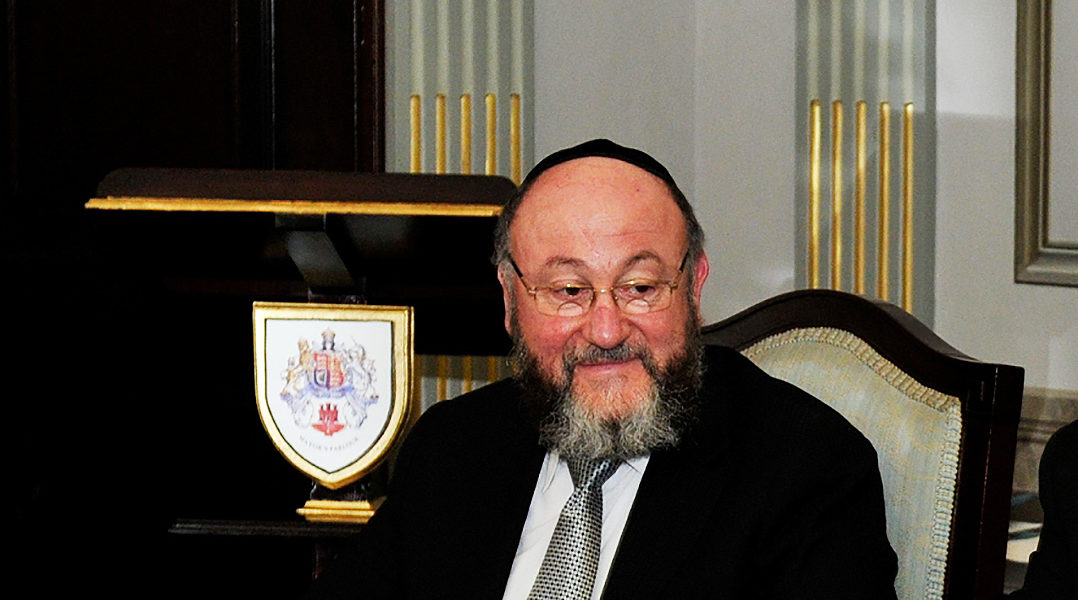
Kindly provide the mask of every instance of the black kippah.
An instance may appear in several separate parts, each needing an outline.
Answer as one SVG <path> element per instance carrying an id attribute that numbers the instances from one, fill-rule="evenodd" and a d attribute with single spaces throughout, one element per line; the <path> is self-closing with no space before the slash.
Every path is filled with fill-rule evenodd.
<path id="1" fill-rule="evenodd" d="M 525 178 L 523 184 L 530 183 L 545 171 L 559 164 L 580 158 L 591 157 L 603 157 L 619 160 L 636 166 L 658 177 L 671 186 L 677 188 L 676 183 L 666 168 L 650 155 L 638 149 L 625 147 L 606 139 L 594 139 L 575 146 L 557 151 L 549 155 L 532 168 Z"/>

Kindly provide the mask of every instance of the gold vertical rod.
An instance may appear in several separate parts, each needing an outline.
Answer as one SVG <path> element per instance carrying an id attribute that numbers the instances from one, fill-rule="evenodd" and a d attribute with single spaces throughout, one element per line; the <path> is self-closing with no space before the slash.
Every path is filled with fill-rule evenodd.
<path id="1" fill-rule="evenodd" d="M 410 101 L 411 149 L 410 173 L 420 173 L 422 169 L 421 138 L 421 103 L 419 95 L 412 95 Z"/>
<path id="2" fill-rule="evenodd" d="M 448 356 L 444 355 L 437 355 L 437 381 L 436 400 L 440 402 L 447 399 L 448 393 Z"/>
<path id="3" fill-rule="evenodd" d="M 890 106 L 888 102 L 881 102 L 879 118 L 879 186 L 877 269 L 877 294 L 878 298 L 885 301 L 889 299 L 890 201 L 891 161 L 890 154 Z"/>
<path id="4" fill-rule="evenodd" d="M 913 253 L 913 208 L 914 156 L 914 132 L 913 128 L 914 108 L 912 103 L 905 103 L 904 108 L 903 125 L 903 235 L 902 308 L 908 312 L 912 312 L 913 304 L 913 278 L 914 274 Z"/>
<path id="5" fill-rule="evenodd" d="M 490 175 L 495 175 L 497 167 L 496 150 L 496 100 L 494 94 L 487 94 L 485 99 L 486 103 L 486 123 L 487 127 L 486 136 L 486 153 L 485 174 Z"/>
<path id="6" fill-rule="evenodd" d="M 819 100 L 812 100 L 810 106 L 809 178 L 808 253 L 808 284 L 810 288 L 819 288 L 819 214 L 821 198 L 820 182 L 821 126 L 821 112 Z"/>
<path id="7" fill-rule="evenodd" d="M 510 96 L 511 105 L 510 118 L 510 149 L 511 171 L 511 178 L 513 182 L 519 184 L 522 176 L 521 137 L 521 99 L 520 94 L 515 93 Z"/>
<path id="8" fill-rule="evenodd" d="M 858 101 L 856 105 L 856 170 L 855 193 L 854 272 L 854 291 L 858 294 L 865 294 L 865 279 L 866 227 L 865 204 L 867 161 L 866 122 L 867 106 L 865 101 Z"/>
<path id="9" fill-rule="evenodd" d="M 435 173 L 440 174 L 446 174 L 447 154 L 447 132 L 446 109 L 446 98 L 444 94 L 436 94 L 436 100 L 435 115 L 436 127 L 435 152 L 436 156 L 435 161 Z"/>
<path id="10" fill-rule="evenodd" d="M 487 360 L 487 382 L 491 383 L 497 380 L 498 366 L 498 358 L 494 356 L 489 356 Z"/>
<path id="11" fill-rule="evenodd" d="M 462 376 L 462 393 L 466 393 L 472 390 L 474 386 L 473 373 L 473 360 L 471 356 L 464 356 L 461 358 Z"/>
<path id="12" fill-rule="evenodd" d="M 472 119 L 471 98 L 470 94 L 462 94 L 460 100 L 460 125 L 461 129 L 460 136 L 460 146 L 461 174 L 471 174 L 472 170 Z"/>
<path id="13" fill-rule="evenodd" d="M 832 180 L 831 209 L 832 222 L 831 239 L 831 288 L 837 290 L 842 289 L 842 247 L 843 243 L 842 220 L 842 195 L 843 191 L 842 180 L 843 175 L 842 152 L 843 130 L 843 105 L 841 101 L 833 101 L 832 106 L 832 171 L 831 176 Z"/>
<path id="14" fill-rule="evenodd" d="M 410 396 L 411 403 L 410 410 L 412 422 L 422 413 L 424 397 L 423 392 L 424 370 L 422 367 L 422 360 L 420 356 L 414 356 L 413 360 L 412 377 Z"/>

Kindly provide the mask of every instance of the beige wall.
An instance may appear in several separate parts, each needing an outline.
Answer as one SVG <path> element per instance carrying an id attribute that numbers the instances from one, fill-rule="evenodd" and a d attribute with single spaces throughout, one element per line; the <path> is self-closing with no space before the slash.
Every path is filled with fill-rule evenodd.
<path id="1" fill-rule="evenodd" d="M 631 2 L 607 0 L 585 2 L 539 0 L 534 4 L 535 42 L 535 77 L 536 159 L 550 152 L 595 137 L 607 137 L 623 144 L 647 149 L 668 167 L 679 182 L 692 182 L 693 138 L 694 46 L 693 2 L 686 0 Z"/>
<path id="2" fill-rule="evenodd" d="M 647 150 L 666 164 L 695 205 L 708 236 L 707 250 L 713 264 L 703 306 L 706 321 L 712 322 L 793 286 L 793 87 L 794 17 L 790 2 L 711 2 L 686 0 L 626 2 L 611 0 L 584 3 L 540 0 L 535 5 L 536 157 L 589 137 L 603 136 Z"/>
<path id="3" fill-rule="evenodd" d="M 585 3 L 539 0 L 535 6 L 536 80 L 536 157 L 588 137 L 607 136 L 647 149 L 666 162 L 696 206 L 707 233 L 712 270 L 703 308 L 707 322 L 718 320 L 771 295 L 792 289 L 794 269 L 794 4 L 788 0 L 736 1 L 681 0 L 624 3 L 611 0 Z M 935 330 L 948 342 L 974 357 L 1026 366 L 1028 385 L 1078 391 L 1078 289 L 1024 285 L 1013 283 L 1014 71 L 1015 3 L 950 0 L 937 3 L 938 103 L 936 294 Z"/>
<path id="4" fill-rule="evenodd" d="M 938 122 L 936 331 L 959 349 L 979 358 L 1025 366 L 1027 385 L 1078 391 L 1078 288 L 1017 284 L 1013 282 L 1014 202 L 1015 54 L 1016 9 L 1013 2 L 980 2 L 972 0 L 937 2 Z"/>

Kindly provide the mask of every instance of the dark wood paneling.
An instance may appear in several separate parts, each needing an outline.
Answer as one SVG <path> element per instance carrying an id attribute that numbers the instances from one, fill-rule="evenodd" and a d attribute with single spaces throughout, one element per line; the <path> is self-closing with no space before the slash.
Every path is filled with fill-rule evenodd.
<path id="1" fill-rule="evenodd" d="M 381 171 L 381 88 L 381 1 L 223 0 L 6 0 L 3 50 L 0 248 L 9 344 L 26 349 L 8 391 L 19 442 L 15 453 L 17 566 L 42 594 L 66 587 L 159 594 L 144 584 L 185 578 L 188 588 L 213 597 L 211 578 L 230 572 L 241 578 L 270 568 L 283 578 L 278 591 L 300 587 L 309 563 L 284 573 L 272 544 L 247 544 L 239 551 L 187 541 L 169 542 L 165 531 L 178 518 L 289 520 L 308 495 L 311 483 L 281 459 L 260 427 L 252 395 L 250 301 L 304 299 L 307 290 L 276 232 L 273 215 L 122 213 L 84 210 L 103 175 L 119 167 L 294 168 Z M 228 556 L 234 568 L 207 568 Z M 234 582 L 219 589 L 242 589 Z"/>

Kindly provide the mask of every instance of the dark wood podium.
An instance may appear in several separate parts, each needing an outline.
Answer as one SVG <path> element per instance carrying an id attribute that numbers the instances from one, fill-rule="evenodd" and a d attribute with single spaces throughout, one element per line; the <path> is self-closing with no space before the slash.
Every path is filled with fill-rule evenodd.
<path id="1" fill-rule="evenodd" d="M 147 435 L 149 477 L 157 481 L 159 500 L 140 499 L 130 513 L 156 531 L 164 531 L 162 574 L 184 593 L 264 593 L 272 597 L 297 596 L 323 560 L 361 528 L 362 524 L 307 521 L 294 512 L 309 498 L 378 495 L 387 477 L 386 464 L 354 485 L 334 492 L 317 486 L 285 462 L 262 429 L 255 405 L 252 359 L 251 304 L 255 300 L 403 305 L 415 307 L 414 341 L 416 354 L 483 355 L 504 354 L 509 344 L 502 328 L 501 295 L 490 260 L 494 220 L 515 186 L 506 177 L 338 172 L 177 169 L 121 169 L 107 174 L 86 206 L 93 214 L 100 246 L 136 297 L 117 304 L 102 334 L 151 342 L 152 352 L 130 354 L 141 386 L 157 390 L 146 413 L 169 424 Z"/>

